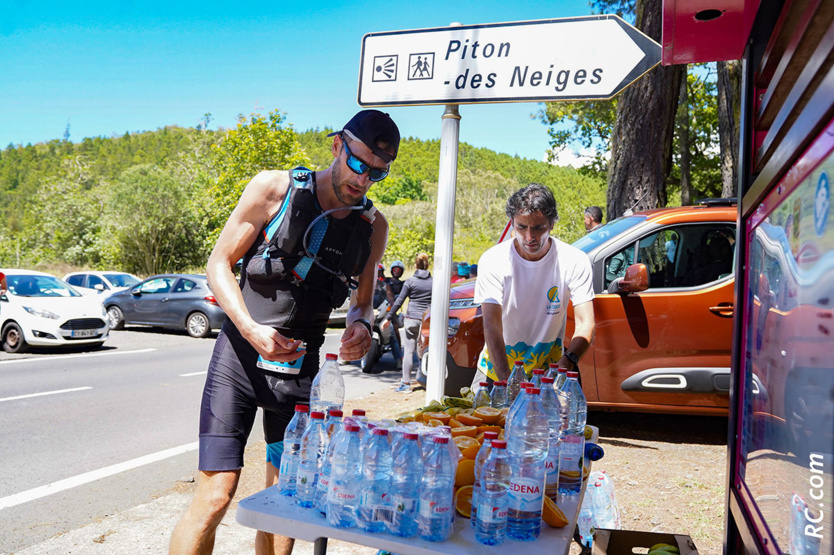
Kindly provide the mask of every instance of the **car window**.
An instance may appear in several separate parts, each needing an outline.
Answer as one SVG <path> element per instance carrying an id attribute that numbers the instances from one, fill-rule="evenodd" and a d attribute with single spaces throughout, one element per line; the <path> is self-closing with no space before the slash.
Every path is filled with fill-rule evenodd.
<path id="1" fill-rule="evenodd" d="M 732 274 L 735 240 L 735 228 L 730 224 L 709 224 L 685 225 L 665 228 L 643 237 L 637 242 L 607 258 L 605 262 L 605 289 L 614 278 L 623 276 L 628 265 L 634 262 L 645 264 L 649 275 L 649 288 L 693 287 L 709 283 Z"/>
<path id="2" fill-rule="evenodd" d="M 586 253 L 590 253 L 591 250 L 640 223 L 644 222 L 648 218 L 644 215 L 635 215 L 616 219 L 603 225 L 572 243 L 573 246 L 582 250 Z"/>
<path id="3" fill-rule="evenodd" d="M 78 275 L 69 276 L 65 281 L 70 284 L 74 286 L 83 286 L 85 275 L 80 274 Z"/>
<path id="4" fill-rule="evenodd" d="M 168 278 L 159 278 L 153 279 L 143 284 L 139 290 L 143 293 L 165 293 L 169 292 L 175 280 L 175 278 L 166 277 Z"/>
<path id="5" fill-rule="evenodd" d="M 7 283 L 9 291 L 15 296 L 26 297 L 80 297 L 81 295 L 61 280 L 51 276 L 27 275 L 12 275 L 7 277 Z"/>
<path id="6" fill-rule="evenodd" d="M 103 276 L 115 287 L 131 287 L 139 282 L 139 280 L 133 276 L 129 274 L 115 273 L 108 273 Z"/>
<path id="7" fill-rule="evenodd" d="M 101 284 L 105 290 L 110 289 L 106 282 L 97 275 L 91 274 L 88 279 L 88 283 L 87 288 L 95 288 L 95 286 Z"/>
<path id="8" fill-rule="evenodd" d="M 194 281 L 182 278 L 184 279 L 180 279 L 173 291 L 175 293 L 181 293 L 190 291 L 198 286 Z"/>

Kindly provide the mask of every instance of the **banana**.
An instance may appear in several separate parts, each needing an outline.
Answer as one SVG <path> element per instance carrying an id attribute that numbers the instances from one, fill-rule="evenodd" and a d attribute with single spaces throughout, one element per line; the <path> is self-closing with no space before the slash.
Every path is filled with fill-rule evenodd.
<path id="1" fill-rule="evenodd" d="M 649 548 L 649 555 L 662 555 L 663 553 L 674 554 L 679 554 L 680 552 L 679 548 L 670 544 L 666 543 L 658 543 Z"/>

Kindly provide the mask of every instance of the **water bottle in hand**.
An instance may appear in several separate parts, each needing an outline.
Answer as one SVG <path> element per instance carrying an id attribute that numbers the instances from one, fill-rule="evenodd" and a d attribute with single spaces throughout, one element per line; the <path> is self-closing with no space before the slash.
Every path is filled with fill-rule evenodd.
<path id="1" fill-rule="evenodd" d="M 295 408 L 295 413 L 285 430 L 283 445 L 283 452 L 280 460 L 278 489 L 282 495 L 289 496 L 295 495 L 296 489 L 296 479 L 301 453 L 301 439 L 307 426 L 309 407 L 299 403 Z"/>
<path id="2" fill-rule="evenodd" d="M 318 411 L 326 414 L 331 409 L 342 409 L 345 395 L 345 384 L 338 363 L 338 355 L 331 353 L 327 353 L 325 362 L 321 367 L 318 373 L 313 380 L 310 393 L 310 407 L 312 411 Z"/>

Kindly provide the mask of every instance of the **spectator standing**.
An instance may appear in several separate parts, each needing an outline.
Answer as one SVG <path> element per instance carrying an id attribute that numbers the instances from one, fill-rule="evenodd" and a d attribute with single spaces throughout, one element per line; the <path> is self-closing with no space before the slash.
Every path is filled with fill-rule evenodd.
<path id="1" fill-rule="evenodd" d="M 597 206 L 592 206 L 585 209 L 584 214 L 584 223 L 587 233 L 592 231 L 601 225 L 603 217 L 603 213 L 601 208 Z"/>
<path id="2" fill-rule="evenodd" d="M 454 283 L 468 279 L 469 279 L 470 275 L 470 265 L 466 262 L 460 262 L 457 267 L 457 275 L 453 276 L 450 283 Z"/>

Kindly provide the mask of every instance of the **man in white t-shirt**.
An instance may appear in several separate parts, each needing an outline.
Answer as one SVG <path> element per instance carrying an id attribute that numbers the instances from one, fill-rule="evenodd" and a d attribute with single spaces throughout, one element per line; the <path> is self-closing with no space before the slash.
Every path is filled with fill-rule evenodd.
<path id="1" fill-rule="evenodd" d="M 552 362 L 573 371 L 593 340 L 595 325 L 593 307 L 592 271 L 590 261 L 584 252 L 549 235 L 558 217 L 555 199 L 551 191 L 540 184 L 532 184 L 514 193 L 507 202 L 506 212 L 512 223 L 515 238 L 490 248 L 480 259 L 474 301 L 481 304 L 485 338 L 485 346 L 479 358 L 475 382 L 485 375 L 493 380 L 507 380 L 514 361 L 522 360 L 529 377 L 534 368 L 546 368 Z M 574 304 L 575 332 L 567 348 L 563 347 L 568 300 Z"/>

